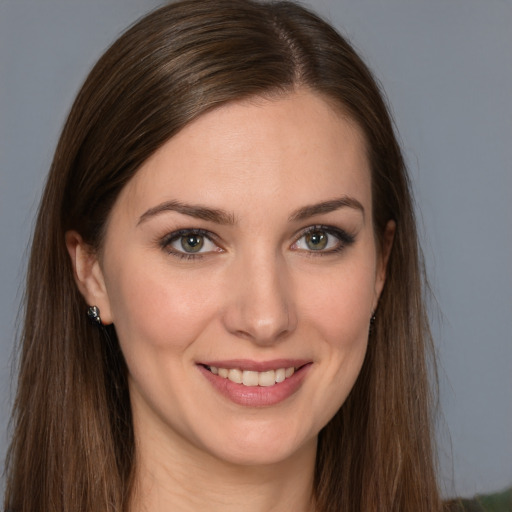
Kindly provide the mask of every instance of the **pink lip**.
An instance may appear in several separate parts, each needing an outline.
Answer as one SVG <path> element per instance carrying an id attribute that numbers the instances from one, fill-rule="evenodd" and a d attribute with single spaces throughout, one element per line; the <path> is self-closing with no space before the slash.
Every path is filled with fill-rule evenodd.
<path id="1" fill-rule="evenodd" d="M 197 367 L 218 392 L 236 404 L 251 407 L 261 407 L 274 405 L 283 401 L 295 393 L 300 387 L 311 365 L 311 362 L 294 360 L 278 360 L 263 362 L 259 362 L 244 360 L 228 360 L 197 364 Z M 295 367 L 296 371 L 293 375 L 282 382 L 269 387 L 255 386 L 247 386 L 235 383 L 226 378 L 219 377 L 210 372 L 205 366 L 216 366 L 222 368 L 235 368 L 252 371 L 262 371 L 283 368 Z"/>
<path id="2" fill-rule="evenodd" d="M 229 359 L 231 360 L 202 361 L 198 364 L 211 367 L 212 366 L 219 368 L 236 369 L 261 372 L 271 370 L 276 370 L 282 368 L 288 368 L 293 367 L 297 369 L 305 365 L 310 362 L 309 360 L 289 359 L 278 359 L 267 361 L 256 361 L 244 359 Z"/>

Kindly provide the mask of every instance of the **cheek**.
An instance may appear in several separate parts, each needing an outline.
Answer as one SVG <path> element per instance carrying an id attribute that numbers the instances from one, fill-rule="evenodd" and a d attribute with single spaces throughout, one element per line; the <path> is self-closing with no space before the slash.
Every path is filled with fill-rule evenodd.
<path id="1" fill-rule="evenodd" d="M 194 277 L 187 272 L 170 274 L 165 265 L 149 265 L 142 266 L 127 264 L 117 269 L 109 289 L 113 319 L 123 349 L 152 350 L 158 351 L 183 350 L 193 341 L 214 313 L 211 308 L 214 302 L 210 291 L 212 287 L 201 286 Z"/>
<path id="2" fill-rule="evenodd" d="M 315 285 L 304 285 L 302 299 L 303 320 L 308 324 L 311 332 L 317 335 L 321 369 L 317 388 L 323 392 L 313 400 L 318 416 L 320 429 L 330 420 L 346 400 L 358 377 L 366 354 L 368 339 L 368 332 L 374 295 L 375 271 L 370 259 L 367 264 L 360 263 L 342 266 L 323 278 L 317 280 Z"/>
<path id="3" fill-rule="evenodd" d="M 322 335 L 325 341 L 335 349 L 347 349 L 360 344 L 362 340 L 366 341 L 373 301 L 375 293 L 375 270 L 371 263 L 367 264 L 347 265 L 342 268 L 336 269 L 312 283 L 304 283 L 301 301 L 303 313 Z"/>

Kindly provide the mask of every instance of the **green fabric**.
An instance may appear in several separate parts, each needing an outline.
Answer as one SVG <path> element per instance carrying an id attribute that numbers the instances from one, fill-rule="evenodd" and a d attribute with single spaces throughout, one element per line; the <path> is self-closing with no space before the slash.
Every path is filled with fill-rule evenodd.
<path id="1" fill-rule="evenodd" d="M 481 496 L 477 497 L 478 501 L 480 502 L 483 509 L 487 512 L 505 512 L 512 511 L 512 487 L 502 492 L 489 495 Z"/>
<path id="2" fill-rule="evenodd" d="M 447 512 L 485 512 L 481 505 L 476 500 L 472 499 L 459 499 L 455 500 L 450 500 L 446 509 Z"/>
<path id="3" fill-rule="evenodd" d="M 448 509 L 451 512 L 512 512 L 512 487 L 504 491 L 497 493 L 477 496 L 473 499 L 466 499 L 452 500 Z"/>

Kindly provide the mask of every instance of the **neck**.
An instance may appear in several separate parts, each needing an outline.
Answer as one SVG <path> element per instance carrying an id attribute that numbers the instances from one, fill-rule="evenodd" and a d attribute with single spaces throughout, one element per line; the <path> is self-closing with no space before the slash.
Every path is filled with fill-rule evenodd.
<path id="1" fill-rule="evenodd" d="M 196 512 L 200 511 L 221 512 L 276 512 L 286 510 L 297 512 L 309 512 L 313 510 L 312 500 L 313 480 L 316 450 L 316 438 L 288 458 L 273 464 L 253 466 L 234 464 L 217 458 L 185 442 L 179 443 L 164 443 L 157 437 L 149 438 L 145 436 L 137 440 L 137 457 L 134 488 L 130 508 L 130 512 L 167 512 L 171 510 L 182 512 Z"/>

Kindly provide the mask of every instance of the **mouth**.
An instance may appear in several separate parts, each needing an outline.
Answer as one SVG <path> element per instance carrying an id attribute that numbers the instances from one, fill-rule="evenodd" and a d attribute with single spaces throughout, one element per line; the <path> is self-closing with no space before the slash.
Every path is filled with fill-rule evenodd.
<path id="1" fill-rule="evenodd" d="M 298 360 L 283 359 L 274 361 L 260 362 L 245 360 L 238 360 L 203 362 L 196 364 L 209 383 L 222 395 L 238 405 L 253 407 L 269 406 L 278 404 L 295 394 L 300 388 L 313 363 L 306 360 Z"/>
<path id="2" fill-rule="evenodd" d="M 213 374 L 221 378 L 226 379 L 234 383 L 249 387 L 271 387 L 283 382 L 293 376 L 296 371 L 300 369 L 303 365 L 298 367 L 290 366 L 262 371 L 248 370 L 244 370 L 240 368 L 227 368 L 210 365 L 202 365 Z"/>

